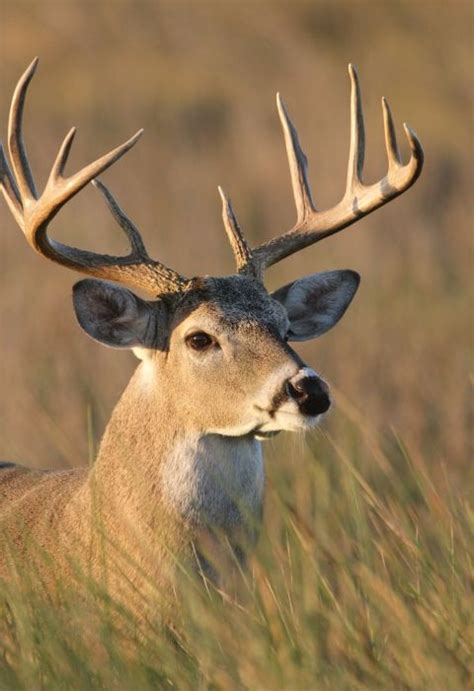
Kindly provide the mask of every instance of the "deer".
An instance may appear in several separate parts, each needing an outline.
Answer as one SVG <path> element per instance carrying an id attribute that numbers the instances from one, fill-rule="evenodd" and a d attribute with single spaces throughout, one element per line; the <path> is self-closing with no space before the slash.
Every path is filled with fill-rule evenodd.
<path id="1" fill-rule="evenodd" d="M 9 162 L 2 146 L 0 150 L 0 186 L 10 211 L 32 249 L 49 260 L 87 276 L 73 286 L 73 305 L 78 324 L 88 336 L 107 347 L 132 350 L 140 363 L 111 415 L 92 466 L 63 470 L 38 470 L 11 463 L 0 464 L 0 576 L 7 581 L 28 571 L 54 592 L 59 574 L 73 583 L 79 569 L 98 578 L 106 563 L 110 596 L 129 603 L 138 592 L 137 609 L 144 617 L 153 594 L 173 592 L 178 564 L 186 564 L 219 585 L 229 556 L 243 566 L 256 543 L 261 525 L 265 483 L 262 443 L 282 431 L 299 432 L 314 429 L 331 405 L 329 386 L 316 370 L 304 363 L 290 343 L 320 337 L 341 319 L 358 289 L 360 276 L 352 270 L 330 270 L 307 275 L 269 293 L 264 284 L 264 270 L 285 258 L 340 231 L 402 194 L 416 181 L 423 167 L 423 149 L 414 131 L 404 124 L 410 151 L 409 163 L 403 163 L 398 149 L 393 118 L 385 97 L 382 105 L 388 172 L 376 184 L 362 183 L 365 143 L 363 110 L 357 70 L 350 64 L 350 146 L 346 188 L 341 200 L 329 210 L 316 210 L 308 180 L 308 165 L 296 129 L 279 94 L 276 101 L 286 147 L 297 218 L 292 228 L 252 249 L 246 241 L 229 200 L 220 187 L 223 224 L 235 258 L 236 271 L 234 275 L 186 277 L 149 256 L 140 233 L 99 176 L 135 145 L 143 131 L 69 177 L 64 172 L 76 129 L 71 129 L 62 143 L 42 193 L 38 195 L 23 140 L 22 126 L 25 97 L 38 63 L 37 57 L 20 78 L 12 98 L 8 127 Z M 90 182 L 95 185 L 131 246 L 128 256 L 110 256 L 62 244 L 48 236 L 48 226 L 63 206 Z"/>

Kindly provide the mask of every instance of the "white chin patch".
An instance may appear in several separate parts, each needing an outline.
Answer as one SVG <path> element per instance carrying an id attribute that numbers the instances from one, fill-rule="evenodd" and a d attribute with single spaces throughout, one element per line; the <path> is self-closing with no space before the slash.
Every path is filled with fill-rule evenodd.
<path id="1" fill-rule="evenodd" d="M 282 431 L 304 431 L 314 428 L 318 423 L 321 417 L 320 415 L 316 416 L 308 416 L 301 414 L 296 404 L 292 402 L 286 402 L 276 411 L 273 417 L 269 417 L 267 421 L 261 425 L 256 433 L 256 436 L 261 435 L 265 439 L 272 434 Z"/>
<path id="2" fill-rule="evenodd" d="M 247 423 L 233 427 L 228 427 L 222 428 L 218 427 L 207 430 L 207 434 L 215 434 L 223 436 L 236 437 L 246 436 L 252 432 L 255 428 L 255 423 L 252 421 Z"/>
<path id="3" fill-rule="evenodd" d="M 275 436 L 282 431 L 300 432 L 309 430 L 315 427 L 322 416 L 308 416 L 301 413 L 297 405 L 294 401 L 286 401 L 280 408 L 271 415 L 265 409 L 260 408 L 259 420 L 254 418 L 249 422 L 233 427 L 208 429 L 207 433 L 230 437 L 239 437 L 251 434 L 256 439 L 260 441 L 267 440 Z"/>
<path id="4" fill-rule="evenodd" d="M 280 433 L 280 430 L 276 431 L 266 432 L 259 431 L 254 434 L 255 438 L 260 441 L 265 441 L 274 437 Z"/>

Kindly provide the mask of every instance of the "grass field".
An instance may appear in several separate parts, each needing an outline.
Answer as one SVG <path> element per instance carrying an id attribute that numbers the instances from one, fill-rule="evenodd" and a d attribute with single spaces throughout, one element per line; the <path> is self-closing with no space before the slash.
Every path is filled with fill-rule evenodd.
<path id="1" fill-rule="evenodd" d="M 61 610 L 7 591 L 2 598 L 1 635 L 7 646 L 0 673 L 0 689 L 168 689 L 349 689 L 395 689 L 466 690 L 472 682 L 473 641 L 472 554 L 473 515 L 466 502 L 455 493 L 447 478 L 443 488 L 435 488 L 424 460 L 405 446 L 394 432 L 381 437 L 351 410 L 340 419 L 353 443 L 346 449 L 329 434 L 316 434 L 304 442 L 288 442 L 269 452 L 266 527 L 249 573 L 245 574 L 241 597 L 236 602 L 183 575 L 181 620 L 172 639 L 156 624 L 145 627 L 136 646 L 130 643 L 137 630 L 127 611 L 116 613 L 114 620 L 127 635 L 126 653 L 109 617 L 113 602 L 102 615 L 72 605 Z M 103 607 L 104 598 L 94 591 L 97 604 Z M 285 454 L 285 468 L 280 467 L 281 454 Z"/>
<path id="2" fill-rule="evenodd" d="M 288 172 L 274 102 L 275 91 L 282 91 L 308 156 L 313 191 L 321 209 L 336 202 L 343 188 L 348 145 L 348 61 L 358 65 L 365 104 L 367 136 L 366 180 L 375 180 L 386 171 L 379 98 L 385 94 L 393 108 L 401 143 L 405 119 L 418 133 L 427 155 L 424 172 L 412 191 L 343 233 L 282 263 L 267 275 L 270 289 L 316 270 L 351 268 L 362 274 L 362 284 L 354 305 L 333 332 L 298 349 L 306 361 L 326 377 L 335 391 L 335 407 L 320 430 L 303 440 L 285 434 L 266 444 L 268 480 L 264 530 L 238 604 L 184 578 L 181 621 L 173 640 L 158 627 L 148 630 L 135 650 L 123 655 L 119 635 L 105 614 L 92 616 L 73 604 L 62 611 L 2 588 L 0 689 L 255 689 L 259 691 L 314 689 L 468 689 L 472 683 L 472 561 L 474 549 L 472 525 L 472 312 L 472 6 L 467 2 L 362 0 L 298 2 L 192 2 L 4 0 L 0 4 L 0 129 L 5 137 L 9 98 L 16 80 L 36 53 L 41 59 L 25 113 L 26 140 L 39 183 L 45 180 L 59 142 L 71 125 L 79 126 L 69 170 L 75 170 L 144 126 L 147 132 L 138 146 L 103 178 L 141 229 L 150 253 L 184 274 L 225 274 L 233 269 L 220 221 L 217 183 L 231 196 L 238 218 L 252 246 L 290 227 L 294 216 Z M 69 296 L 75 276 L 33 255 L 1 202 L 0 347 L 1 352 L 0 457 L 37 467 L 71 467 L 89 462 L 111 410 L 134 368 L 133 356 L 101 348 L 78 333 Z M 79 247 L 119 253 L 125 249 L 95 190 L 85 190 L 54 220 L 54 236 Z"/>

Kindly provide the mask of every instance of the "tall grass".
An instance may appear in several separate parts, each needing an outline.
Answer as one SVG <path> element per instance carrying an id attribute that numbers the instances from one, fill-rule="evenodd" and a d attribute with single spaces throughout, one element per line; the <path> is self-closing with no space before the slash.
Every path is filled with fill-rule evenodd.
<path id="1" fill-rule="evenodd" d="M 55 689 L 244 689 L 261 690 L 332 689 L 396 689 L 465 690 L 472 681 L 472 575 L 473 539 L 472 511 L 465 498 L 452 492 L 447 481 L 444 487 L 435 487 L 423 460 L 393 433 L 379 435 L 352 410 L 338 418 L 352 444 L 342 446 L 329 434 L 318 432 L 301 441 L 288 440 L 269 452 L 265 527 L 248 572 L 243 573 L 239 597 L 231 597 L 185 572 L 180 576 L 179 611 L 171 631 L 158 622 L 136 623 L 128 612 L 107 601 L 107 595 L 90 584 L 91 606 L 80 605 L 70 592 L 62 609 L 7 587 L 2 590 L 1 635 L 4 659 L 0 672 L 0 689 Z"/>

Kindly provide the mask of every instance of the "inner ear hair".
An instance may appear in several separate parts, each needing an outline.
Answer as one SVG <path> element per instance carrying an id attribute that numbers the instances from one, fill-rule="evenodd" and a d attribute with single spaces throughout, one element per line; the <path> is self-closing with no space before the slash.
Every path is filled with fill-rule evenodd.
<path id="1" fill-rule="evenodd" d="M 93 279 L 85 279 L 75 284 L 73 290 L 73 302 L 76 316 L 80 325 L 90 337 L 108 346 L 118 348 L 130 348 L 144 344 L 150 340 L 150 332 L 155 333 L 152 323 L 154 321 L 152 303 L 148 303 L 137 296 L 129 290 L 104 281 Z"/>

